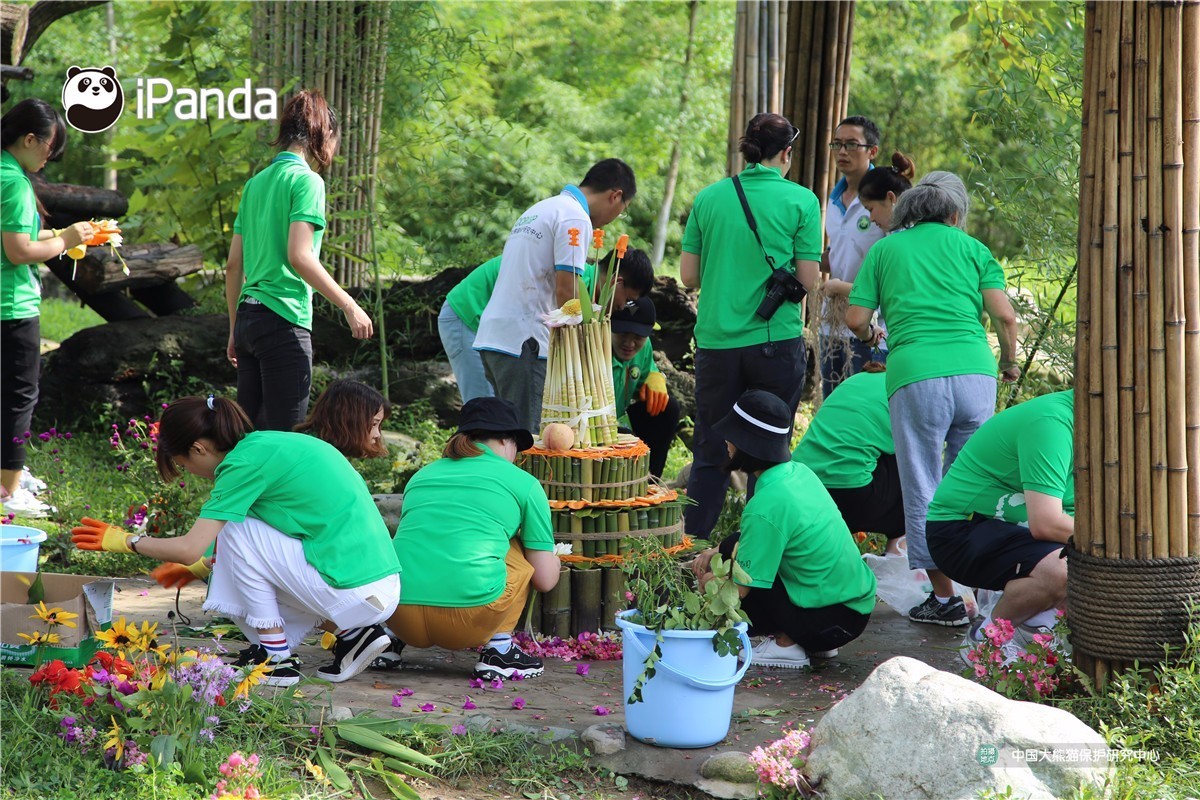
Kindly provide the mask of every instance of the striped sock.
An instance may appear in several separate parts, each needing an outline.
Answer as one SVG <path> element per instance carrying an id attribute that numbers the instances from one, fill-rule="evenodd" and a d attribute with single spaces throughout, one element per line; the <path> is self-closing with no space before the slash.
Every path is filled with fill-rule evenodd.
<path id="1" fill-rule="evenodd" d="M 272 633 L 270 634 L 260 634 L 260 645 L 268 652 L 271 661 L 281 661 L 290 657 L 291 653 L 285 633 Z"/>
<path id="2" fill-rule="evenodd" d="M 506 653 L 511 649 L 512 643 L 512 638 L 511 634 L 495 634 L 489 640 L 486 646 L 494 649 L 501 654 Z"/>

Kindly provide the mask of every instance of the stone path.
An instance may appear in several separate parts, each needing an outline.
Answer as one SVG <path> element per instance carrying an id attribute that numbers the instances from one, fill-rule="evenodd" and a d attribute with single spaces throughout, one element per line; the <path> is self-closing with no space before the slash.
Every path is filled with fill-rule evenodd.
<path id="1" fill-rule="evenodd" d="M 441 723 L 529 731 L 552 741 L 577 737 L 594 724 L 609 727 L 619 734 L 623 723 L 621 662 L 590 662 L 587 677 L 576 674 L 577 663 L 547 658 L 545 674 L 537 679 L 508 683 L 500 690 L 470 688 L 469 683 L 477 656 L 474 652 L 407 648 L 402 669 L 391 671 L 368 671 L 350 681 L 317 692 L 310 688 L 331 714 L 371 710 L 381 715 L 428 718 Z M 597 765 L 616 773 L 687 785 L 724 797 L 754 796 L 752 787 L 715 783 L 700 776 L 700 767 L 711 755 L 731 751 L 750 752 L 755 746 L 777 739 L 782 728 L 797 724 L 812 727 L 837 700 L 858 686 L 877 665 L 896 655 L 908 655 L 941 669 L 958 672 L 959 663 L 955 650 L 963 630 L 913 624 L 880 603 L 864 635 L 841 650 L 840 656 L 803 671 L 751 668 L 736 691 L 733 723 L 725 740 L 712 748 L 681 750 L 653 747 L 624 736 L 624 749 L 594 758 Z M 147 579 L 120 579 L 113 609 L 117 616 L 169 625 L 168 612 L 175 608 L 175 596 Z M 211 619 L 201 610 L 203 587 L 189 586 L 180 594 L 180 609 L 198 627 Z M 309 670 L 330 660 L 316 645 L 306 645 L 298 651 Z M 392 707 L 392 697 L 402 689 L 412 689 L 399 708 Z M 467 694 L 478 707 L 472 711 L 462 710 Z M 611 715 L 599 716 L 593 710 L 597 705 L 611 709 Z M 517 696 L 526 702 L 521 710 L 512 707 Z M 421 712 L 418 707 L 431 702 L 434 712 Z"/>

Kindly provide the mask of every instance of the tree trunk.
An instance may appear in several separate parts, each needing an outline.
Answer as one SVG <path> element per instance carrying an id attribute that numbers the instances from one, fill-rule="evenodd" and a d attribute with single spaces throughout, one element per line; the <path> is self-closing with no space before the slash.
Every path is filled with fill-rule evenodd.
<path id="1" fill-rule="evenodd" d="M 202 253 L 197 245 L 154 244 L 136 245 L 125 244 L 119 251 L 130 273 L 126 275 L 119 259 L 105 246 L 90 248 L 84 258 L 75 265 L 76 285 L 85 291 L 97 293 L 161 285 L 203 269 Z M 69 257 L 63 256 L 61 260 L 70 263 Z"/>
<path id="2" fill-rule="evenodd" d="M 107 0 L 40 0 L 33 3 L 0 3 L 0 62 L 11 65 L 20 65 L 35 43 L 51 24 L 62 17 L 83 9 L 101 4 Z"/>
<path id="3" fill-rule="evenodd" d="M 50 183 L 39 173 L 29 175 L 36 194 L 48 212 L 47 219 L 43 221 L 46 226 L 58 228 L 65 227 L 78 221 L 109 218 L 121 219 L 128 210 L 128 200 L 118 192 L 100 187 Z"/>
<path id="4" fill-rule="evenodd" d="M 668 170 L 664 184 L 663 197 L 654 232 L 652 246 L 652 263 L 656 269 L 660 266 L 664 256 L 667 233 L 669 225 L 681 158 L 681 136 L 686 127 L 686 114 L 689 97 L 689 84 L 694 51 L 695 27 L 700 4 L 698 0 L 690 2 L 688 36 L 680 92 L 679 115 Z"/>

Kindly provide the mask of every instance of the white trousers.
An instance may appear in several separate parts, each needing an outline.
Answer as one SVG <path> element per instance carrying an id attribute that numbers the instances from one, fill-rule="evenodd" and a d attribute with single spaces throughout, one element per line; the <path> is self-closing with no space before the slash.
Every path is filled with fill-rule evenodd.
<path id="1" fill-rule="evenodd" d="M 258 630 L 283 627 L 290 647 L 295 648 L 312 629 L 327 618 L 343 630 L 372 625 L 388 620 L 396 608 L 400 592 L 399 574 L 394 574 L 360 587 L 341 589 L 330 586 L 315 568 L 306 561 L 301 541 L 287 535 L 256 519 L 247 518 L 241 522 L 227 522 L 221 531 L 207 598 L 202 608 L 232 618 L 251 642 L 259 644 Z"/>

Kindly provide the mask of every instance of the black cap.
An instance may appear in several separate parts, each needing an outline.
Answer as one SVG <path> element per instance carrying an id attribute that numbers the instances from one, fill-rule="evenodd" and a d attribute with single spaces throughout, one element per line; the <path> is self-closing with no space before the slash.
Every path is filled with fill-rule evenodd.
<path id="1" fill-rule="evenodd" d="M 613 333 L 632 333 L 639 336 L 650 337 L 656 320 L 656 310 L 652 301 L 647 297 L 640 297 L 625 307 L 618 310 L 614 310 L 611 317 L 611 325 Z"/>
<path id="2" fill-rule="evenodd" d="M 514 438 L 520 451 L 528 450 L 533 444 L 533 435 L 522 427 L 517 418 L 515 406 L 509 401 L 494 397 L 481 397 L 470 400 L 461 407 L 458 432 L 477 432 L 501 434 Z"/>
<path id="3" fill-rule="evenodd" d="M 786 402 L 770 392 L 762 390 L 749 390 L 742 394 L 731 411 L 714 426 L 714 432 L 745 453 L 765 461 L 783 463 L 791 460 L 790 443 L 792 428 L 794 420 Z"/>

